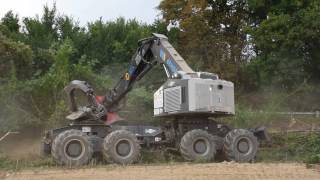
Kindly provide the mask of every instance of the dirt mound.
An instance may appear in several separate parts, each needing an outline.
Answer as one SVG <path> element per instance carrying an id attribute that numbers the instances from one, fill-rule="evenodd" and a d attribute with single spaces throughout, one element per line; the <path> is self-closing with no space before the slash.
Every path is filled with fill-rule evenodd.
<path id="1" fill-rule="evenodd" d="M 309 180 L 316 180 L 320 179 L 320 173 L 313 169 L 307 169 L 305 165 L 292 163 L 268 164 L 263 163 L 251 164 L 225 163 L 195 164 L 181 163 L 183 164 L 161 165 L 156 165 L 146 166 L 141 165 L 133 166 L 121 166 L 109 165 L 104 167 L 84 169 L 55 169 L 43 170 L 39 169 L 31 170 L 27 170 L 12 174 L 8 173 L 6 175 L 7 180 L 31 179 L 35 180 L 58 179 L 75 179 L 79 180 L 96 179 L 114 179 L 125 180 L 129 179 L 136 180 L 150 180 L 148 179 L 159 180 L 179 179 L 188 180 L 198 179 L 204 180 L 208 179 L 231 180 L 239 179 L 252 180 L 270 179 L 275 180 L 298 180 L 302 179 Z"/>

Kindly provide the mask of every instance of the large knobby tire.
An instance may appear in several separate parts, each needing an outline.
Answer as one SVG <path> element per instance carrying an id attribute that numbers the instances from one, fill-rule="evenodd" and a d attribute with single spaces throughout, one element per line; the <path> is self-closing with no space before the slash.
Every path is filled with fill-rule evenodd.
<path id="1" fill-rule="evenodd" d="M 215 156 L 216 152 L 216 149 L 215 140 L 213 136 L 207 132 L 203 130 L 199 129 L 195 129 L 195 130 L 188 131 L 182 138 L 180 144 L 180 152 L 184 159 L 188 161 L 204 161 L 208 162 L 213 160 Z"/>
<path id="2" fill-rule="evenodd" d="M 140 150 L 141 148 L 135 135 L 130 132 L 126 130 L 116 130 L 107 135 L 104 139 L 103 144 L 103 149 L 102 153 L 106 161 L 112 163 L 123 164 L 123 165 L 135 163 L 139 161 L 140 157 Z"/>
<path id="3" fill-rule="evenodd" d="M 75 166 L 80 166 L 85 165 L 89 163 L 93 155 L 93 146 L 90 140 L 89 141 L 89 136 L 79 130 L 77 130 L 71 129 L 73 130 L 68 130 L 61 133 L 57 135 L 52 144 L 51 153 L 56 162 L 62 165 Z"/>
<path id="4" fill-rule="evenodd" d="M 223 150 L 226 158 L 230 161 L 243 162 L 251 162 L 255 158 L 257 151 L 258 147 L 258 143 L 257 139 L 253 134 L 253 133 L 247 130 L 243 129 L 234 129 L 227 134 L 225 138 Z"/>

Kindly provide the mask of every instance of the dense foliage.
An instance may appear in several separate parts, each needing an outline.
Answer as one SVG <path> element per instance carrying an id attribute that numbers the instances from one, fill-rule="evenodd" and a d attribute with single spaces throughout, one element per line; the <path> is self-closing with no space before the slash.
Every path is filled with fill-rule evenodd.
<path id="1" fill-rule="evenodd" d="M 280 86 L 285 89 L 293 88 L 305 81 L 318 83 L 320 79 L 319 70 L 319 54 L 318 49 L 320 41 L 319 37 L 320 19 L 320 2 L 316 0 L 279 0 L 275 1 L 269 0 L 192 0 L 188 1 L 170 0 L 163 0 L 159 7 L 167 23 L 170 23 L 181 28 L 180 39 L 181 49 L 187 59 L 194 63 L 197 68 L 204 70 L 217 72 L 227 79 L 231 79 L 239 85 L 255 89 L 266 85 L 275 84 Z"/>
<path id="2" fill-rule="evenodd" d="M 98 93 L 104 93 L 106 88 L 110 88 L 117 79 L 119 73 L 126 69 L 128 61 L 129 61 L 137 46 L 137 41 L 140 39 L 150 35 L 158 26 L 161 27 L 160 22 L 153 26 L 140 23 L 135 20 L 127 20 L 120 18 L 113 22 L 104 22 L 100 20 L 90 23 L 85 27 L 79 27 L 78 23 L 71 18 L 66 16 L 58 16 L 55 6 L 51 9 L 45 5 L 42 17 L 29 17 L 21 19 L 10 10 L 1 20 L 0 29 L 0 111 L 0 131 L 4 131 L 26 127 L 40 127 L 55 126 L 66 122 L 64 118 L 68 110 L 65 102 L 63 88 L 67 84 L 74 79 L 86 80 L 92 84 Z M 141 110 L 150 105 L 151 101 L 145 104 L 145 100 L 151 100 L 145 96 L 152 97 L 145 86 L 134 92 L 128 103 L 133 105 L 136 97 L 144 97 L 139 100 L 141 106 Z"/>
<path id="3" fill-rule="evenodd" d="M 0 131 L 30 127 L 50 127 L 63 123 L 67 109 L 64 98 L 63 87 L 71 80 L 76 79 L 87 80 L 93 85 L 99 95 L 104 93 L 106 89 L 111 87 L 126 68 L 130 59 L 136 48 L 138 40 L 148 36 L 153 32 L 166 34 L 172 43 L 196 71 L 206 71 L 218 73 L 222 78 L 235 82 L 240 113 L 235 119 L 240 127 L 251 123 L 246 122 L 248 107 L 263 108 L 263 104 L 270 99 L 275 99 L 269 107 L 281 107 L 292 104 L 295 110 L 312 110 L 319 109 L 319 92 L 317 84 L 320 80 L 320 55 L 317 49 L 320 45 L 320 2 L 316 0 L 194 0 L 185 1 L 177 0 L 162 0 L 159 7 L 164 19 L 155 20 L 154 24 L 150 25 L 122 18 L 105 22 L 100 19 L 89 23 L 83 27 L 69 16 L 58 15 L 56 7 L 45 7 L 41 16 L 21 18 L 11 10 L 0 20 Z M 152 75 L 143 79 L 129 97 L 126 110 L 134 120 L 148 120 L 152 115 L 152 92 L 166 79 L 160 67 L 153 69 Z M 274 86 L 281 96 L 274 96 Z M 248 93 L 254 94 L 248 98 Z M 301 98 L 307 100 L 302 103 Z M 124 112 L 124 116 L 129 114 Z"/>

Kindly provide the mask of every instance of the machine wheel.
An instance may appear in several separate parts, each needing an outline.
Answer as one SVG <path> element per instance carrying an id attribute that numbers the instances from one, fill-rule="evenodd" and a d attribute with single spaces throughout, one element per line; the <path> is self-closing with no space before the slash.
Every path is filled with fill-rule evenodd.
<path id="1" fill-rule="evenodd" d="M 138 161 L 140 157 L 140 150 L 141 148 L 138 142 L 136 137 L 130 132 L 126 130 L 116 130 L 107 135 L 104 140 L 103 145 L 103 150 L 102 152 L 105 159 L 109 162 L 111 162 L 121 164 L 130 164 L 134 163 Z"/>
<path id="2" fill-rule="evenodd" d="M 248 162 L 252 161 L 255 157 L 258 147 L 258 143 L 257 139 L 253 134 L 253 133 L 247 130 L 243 129 L 234 129 L 227 134 L 225 138 L 224 144 L 223 151 L 227 160 L 239 162 Z"/>
<path id="3" fill-rule="evenodd" d="M 81 131 L 72 129 L 73 130 L 68 130 L 61 133 L 57 135 L 52 144 L 52 148 L 51 151 L 52 155 L 56 161 L 60 164 L 71 166 L 80 166 L 88 164 L 91 159 L 93 155 L 93 146 L 87 135 Z"/>
<path id="4" fill-rule="evenodd" d="M 180 144 L 180 151 L 185 160 L 192 161 L 196 161 L 200 160 L 205 161 L 209 161 L 213 160 L 216 153 L 216 149 L 215 140 L 213 136 L 207 132 L 203 130 L 199 129 L 195 129 L 197 130 L 192 130 L 186 133 L 182 138 Z"/>

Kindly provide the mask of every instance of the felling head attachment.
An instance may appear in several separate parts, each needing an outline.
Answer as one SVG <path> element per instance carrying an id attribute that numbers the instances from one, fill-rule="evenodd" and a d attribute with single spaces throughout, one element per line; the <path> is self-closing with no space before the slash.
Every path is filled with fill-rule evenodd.
<path id="1" fill-rule="evenodd" d="M 86 82 L 84 81 L 74 80 L 68 85 L 64 89 L 67 95 L 68 102 L 69 106 L 69 108 L 72 113 L 66 117 L 67 119 L 72 120 L 80 120 L 85 117 L 86 121 L 88 118 L 92 120 L 97 120 L 102 118 L 106 114 L 106 110 L 102 104 L 98 103 L 94 94 L 93 88 Z M 89 104 L 83 107 L 78 107 L 76 102 L 75 95 L 75 91 L 78 90 L 82 92 L 86 95 L 88 103 Z"/>

